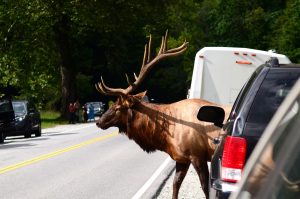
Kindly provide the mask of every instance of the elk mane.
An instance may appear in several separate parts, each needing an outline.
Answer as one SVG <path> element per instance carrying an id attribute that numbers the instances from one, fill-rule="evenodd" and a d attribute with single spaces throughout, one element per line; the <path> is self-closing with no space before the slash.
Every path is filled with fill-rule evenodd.
<path id="1" fill-rule="evenodd" d="M 167 133 L 168 126 L 170 125 L 168 120 L 166 120 L 164 115 L 157 110 L 153 108 L 144 105 L 144 104 L 140 102 L 135 104 L 132 108 L 127 111 L 131 113 L 128 115 L 128 120 L 126 129 L 123 133 L 127 135 L 129 139 L 133 139 L 143 150 L 149 153 L 157 150 L 163 150 L 166 145 L 166 137 L 165 133 Z M 156 105 L 151 105 L 154 106 Z"/>

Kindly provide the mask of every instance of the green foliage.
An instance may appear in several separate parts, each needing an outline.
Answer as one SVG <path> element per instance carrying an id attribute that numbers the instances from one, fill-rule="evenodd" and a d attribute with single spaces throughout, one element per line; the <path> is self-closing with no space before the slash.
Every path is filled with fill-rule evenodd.
<path id="1" fill-rule="evenodd" d="M 60 113 L 55 111 L 51 111 L 47 110 L 48 111 L 41 111 L 41 120 L 42 128 L 49 128 L 57 126 L 56 125 L 66 124 L 69 122 L 66 120 L 62 120 L 60 116 L 62 115 Z"/>
<path id="2" fill-rule="evenodd" d="M 165 60 L 153 70 L 140 89 L 149 90 L 150 98 L 154 98 L 158 102 L 170 102 L 185 98 L 186 91 L 190 83 L 195 55 L 203 46 L 226 46 L 255 48 L 263 50 L 275 49 L 280 53 L 286 54 L 295 62 L 300 62 L 300 44 L 299 40 L 300 26 L 300 0 L 279 0 L 271 2 L 264 0 L 247 1 L 243 0 L 180 0 L 176 1 L 164 0 L 147 0 L 143 1 L 133 0 L 126 1 L 96 0 L 91 1 L 71 0 L 52 0 L 48 1 L 36 0 L 19 0 L 13 1 L 5 0 L 0 2 L 0 89 L 10 86 L 18 90 L 19 95 L 15 98 L 31 98 L 42 108 L 56 109 L 62 106 L 62 97 L 65 102 L 76 97 L 82 102 L 89 100 L 109 100 L 95 91 L 94 85 L 102 76 L 110 87 L 127 87 L 124 74 L 131 74 L 139 71 L 143 55 L 144 46 L 150 33 L 152 35 L 153 45 L 152 58 L 159 47 L 161 35 L 168 29 L 170 35 L 168 45 L 174 47 L 180 44 L 186 39 L 189 43 L 189 48 L 181 57 Z"/>
<path id="3" fill-rule="evenodd" d="M 280 49 L 280 51 L 288 56 L 292 61 L 296 63 L 300 63 L 300 36 L 299 38 L 300 32 L 300 1 L 298 0 L 291 0 L 287 2 L 287 6 L 283 13 L 278 18 L 275 25 L 274 31 L 275 37 L 272 37 L 272 47 L 276 49 Z"/>
<path id="4" fill-rule="evenodd" d="M 51 49 L 52 44 L 49 40 L 49 14 L 39 1 L 3 1 L 0 6 L 0 11 L 1 15 L 0 20 L 1 27 L 0 36 L 0 51 L 1 55 L 0 64 L 0 76 L 3 77 L 0 81 L 0 87 L 4 87 L 9 85 L 18 89 L 21 97 L 32 98 L 41 101 L 49 97 L 43 95 L 45 90 L 55 89 L 55 86 L 48 83 L 57 82 L 59 75 L 54 73 L 57 71 L 54 65 L 56 61 L 54 58 L 55 54 Z"/>
<path id="5" fill-rule="evenodd" d="M 92 78 L 91 76 L 87 76 L 82 74 L 78 74 L 76 78 L 76 84 L 77 92 L 81 95 L 77 95 L 79 96 L 78 100 L 82 102 L 85 100 L 90 98 L 90 96 L 92 96 L 95 91 L 94 87 L 92 85 Z"/>

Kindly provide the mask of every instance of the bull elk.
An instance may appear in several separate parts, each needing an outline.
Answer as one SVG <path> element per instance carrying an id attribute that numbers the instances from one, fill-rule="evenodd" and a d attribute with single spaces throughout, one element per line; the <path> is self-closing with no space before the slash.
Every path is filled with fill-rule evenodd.
<path id="1" fill-rule="evenodd" d="M 129 86 L 125 89 L 108 87 L 104 82 L 101 76 L 101 82 L 96 84 L 96 88 L 101 94 L 113 96 L 118 96 L 117 100 L 102 116 L 96 123 L 99 128 L 104 129 L 114 126 L 119 127 L 119 132 L 127 135 L 129 139 L 133 139 L 143 150 L 149 153 L 158 150 L 168 153 L 172 159 L 176 161 L 176 172 L 173 184 L 173 199 L 178 198 L 179 189 L 190 165 L 193 165 L 200 179 L 201 185 L 207 199 L 208 197 L 208 170 L 207 161 L 209 161 L 214 150 L 212 139 L 219 134 L 218 128 L 209 123 L 202 122 L 197 119 L 197 113 L 200 108 L 205 105 L 216 105 L 207 101 L 199 99 L 187 99 L 170 104 L 157 104 L 146 102 L 143 98 L 147 91 L 136 94 L 131 94 L 141 83 L 154 65 L 163 59 L 179 55 L 183 53 L 187 48 L 188 43 L 185 41 L 181 46 L 171 49 L 167 49 L 167 33 L 163 36 L 160 48 L 156 57 L 152 59 L 150 58 L 151 42 L 151 35 L 148 44 L 145 45 L 144 56 L 140 72 L 138 76 L 134 75 L 136 80 L 133 82 L 126 76 Z"/>

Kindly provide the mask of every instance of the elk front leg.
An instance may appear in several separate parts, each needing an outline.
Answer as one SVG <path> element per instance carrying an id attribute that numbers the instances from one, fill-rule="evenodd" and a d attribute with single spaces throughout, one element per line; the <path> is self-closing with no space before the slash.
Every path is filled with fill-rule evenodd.
<path id="1" fill-rule="evenodd" d="M 173 194 L 172 198 L 174 199 L 178 199 L 179 190 L 182 183 L 185 177 L 187 172 L 190 165 L 190 163 L 186 164 L 176 162 L 176 172 L 173 183 Z"/>
<path id="2" fill-rule="evenodd" d="M 208 188 L 209 178 L 209 174 L 207 162 L 201 162 L 198 160 L 194 160 L 193 162 L 192 160 L 192 165 L 193 165 L 199 177 L 202 188 L 203 191 L 207 199 L 209 198 L 209 192 Z"/>

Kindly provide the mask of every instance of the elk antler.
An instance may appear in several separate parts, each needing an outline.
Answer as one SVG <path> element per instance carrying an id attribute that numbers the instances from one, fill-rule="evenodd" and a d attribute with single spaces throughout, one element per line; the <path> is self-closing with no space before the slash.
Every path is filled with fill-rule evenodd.
<path id="1" fill-rule="evenodd" d="M 129 85 L 126 89 L 116 88 L 110 88 L 107 86 L 105 84 L 102 77 L 101 78 L 101 82 L 95 85 L 97 90 L 101 93 L 105 95 L 126 95 L 130 93 L 136 89 L 141 83 L 149 72 L 152 67 L 161 60 L 167 57 L 170 57 L 179 55 L 183 53 L 187 48 L 188 42 L 185 41 L 182 45 L 176 48 L 171 49 L 167 50 L 167 40 L 168 32 L 167 30 L 165 36 L 162 37 L 162 40 L 160 48 L 158 53 L 156 57 L 151 60 L 150 61 L 151 41 L 151 34 L 148 44 L 145 45 L 144 55 L 142 64 L 140 72 L 138 76 L 138 77 L 134 74 L 135 78 L 135 82 L 131 82 L 126 73 L 126 78 Z"/>

